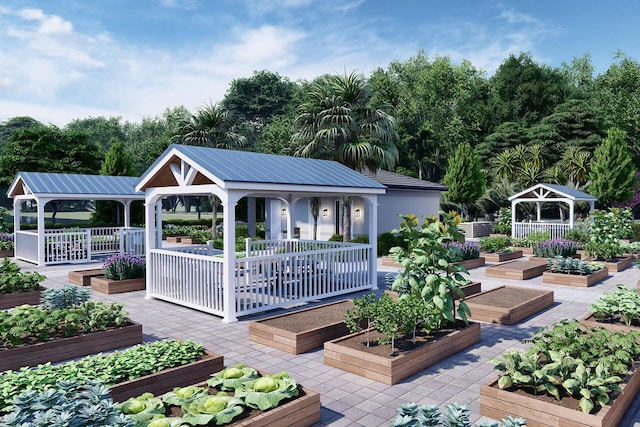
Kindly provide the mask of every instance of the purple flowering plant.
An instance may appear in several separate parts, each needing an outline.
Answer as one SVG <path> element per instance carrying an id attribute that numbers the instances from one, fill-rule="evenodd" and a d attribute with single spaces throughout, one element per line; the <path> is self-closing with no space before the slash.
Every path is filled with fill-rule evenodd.
<path id="1" fill-rule="evenodd" d="M 145 276 L 146 268 L 146 262 L 144 257 L 141 257 L 124 254 L 125 255 L 115 255 L 107 258 L 103 266 L 106 278 L 113 280 L 124 280 L 136 278 L 141 278 Z"/>
<path id="2" fill-rule="evenodd" d="M 477 242 L 470 242 L 460 243 L 453 241 L 455 242 L 445 243 L 442 246 L 450 249 L 451 256 L 452 262 L 458 262 L 460 261 L 478 258 L 480 255 L 480 244 Z"/>
<path id="3" fill-rule="evenodd" d="M 0 232 L 0 250 L 10 250 L 14 249 L 14 235 L 15 234 L 11 233 Z"/>
<path id="4" fill-rule="evenodd" d="M 578 243 L 573 241 L 562 239 L 551 239 L 539 242 L 538 242 L 533 245 L 533 251 L 536 257 L 547 258 L 551 258 L 559 256 L 563 257 L 567 257 L 575 255 L 578 249 Z"/>

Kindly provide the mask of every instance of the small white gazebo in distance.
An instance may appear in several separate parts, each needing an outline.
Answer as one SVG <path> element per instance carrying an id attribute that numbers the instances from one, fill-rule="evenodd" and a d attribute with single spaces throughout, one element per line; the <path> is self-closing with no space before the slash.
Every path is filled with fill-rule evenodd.
<path id="1" fill-rule="evenodd" d="M 532 232 L 549 232 L 551 238 L 560 238 L 566 231 L 575 227 L 575 218 L 574 211 L 576 202 L 585 202 L 589 204 L 589 212 L 592 212 L 597 198 L 589 194 L 571 187 L 559 185 L 539 183 L 510 197 L 512 212 L 512 237 L 521 238 L 527 237 Z M 559 220 L 543 220 L 541 217 L 541 211 L 542 203 L 566 203 L 569 207 L 569 216 L 568 220 L 561 219 Z M 527 222 L 516 222 L 517 215 L 516 214 L 517 204 L 523 202 L 535 202 L 537 214 L 535 221 Z"/>

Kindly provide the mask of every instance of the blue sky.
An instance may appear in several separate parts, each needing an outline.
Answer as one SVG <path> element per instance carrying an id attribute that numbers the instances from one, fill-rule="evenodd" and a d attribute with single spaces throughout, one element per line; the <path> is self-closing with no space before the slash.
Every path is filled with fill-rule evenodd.
<path id="1" fill-rule="evenodd" d="M 144 117 L 161 115 L 166 108 L 182 105 L 193 111 L 207 102 L 220 102 L 233 78 L 251 76 L 254 70 L 269 69 L 293 80 L 310 79 L 324 73 L 360 72 L 367 75 L 377 67 L 386 68 L 392 60 L 404 61 L 423 49 L 429 57 L 447 56 L 457 63 L 465 58 L 490 75 L 510 53 L 531 52 L 536 62 L 557 66 L 589 52 L 597 73 L 605 72 L 619 49 L 635 60 L 640 60 L 640 3 L 636 0 L 601 1 L 595 0 L 287 0 L 0 0 L 0 123 L 13 116 L 29 115 L 40 121 L 63 126 L 72 119 L 94 116 L 119 116 L 138 123 Z"/>

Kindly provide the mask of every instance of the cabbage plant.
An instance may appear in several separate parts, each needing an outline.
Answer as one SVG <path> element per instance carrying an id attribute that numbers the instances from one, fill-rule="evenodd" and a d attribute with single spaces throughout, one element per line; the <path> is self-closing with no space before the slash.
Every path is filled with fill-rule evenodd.
<path id="1" fill-rule="evenodd" d="M 140 396 L 131 398 L 126 401 L 119 404 L 116 407 L 135 422 L 134 427 L 141 426 L 147 426 L 154 417 L 158 415 L 164 416 L 165 410 L 164 405 L 161 399 L 154 397 L 154 395 L 150 393 L 145 393 Z"/>
<path id="2" fill-rule="evenodd" d="M 206 383 L 211 387 L 227 391 L 234 390 L 241 387 L 245 383 L 259 378 L 259 373 L 254 369 L 246 366 L 245 364 L 240 363 L 215 373 Z"/>
<path id="3" fill-rule="evenodd" d="M 194 400 L 198 398 L 209 394 L 207 388 L 192 386 L 188 386 L 186 387 L 180 387 L 174 388 L 174 390 L 165 394 L 162 399 L 162 401 L 168 404 L 178 406 L 182 406 L 186 405 L 190 403 Z"/>
<path id="4" fill-rule="evenodd" d="M 194 425 L 207 425 L 214 422 L 218 425 L 228 424 L 237 416 L 244 412 L 244 402 L 237 397 L 229 396 L 224 392 L 220 392 L 215 395 L 208 395 L 199 397 L 188 404 L 182 406 L 184 414 L 182 418 L 187 424 Z"/>
<path id="5" fill-rule="evenodd" d="M 277 407 L 282 400 L 298 396 L 299 392 L 297 384 L 295 380 L 291 379 L 286 371 L 282 371 L 272 375 L 266 375 L 252 381 L 245 383 L 242 388 L 236 389 L 235 396 L 244 400 L 247 406 L 257 409 L 266 410 Z"/>

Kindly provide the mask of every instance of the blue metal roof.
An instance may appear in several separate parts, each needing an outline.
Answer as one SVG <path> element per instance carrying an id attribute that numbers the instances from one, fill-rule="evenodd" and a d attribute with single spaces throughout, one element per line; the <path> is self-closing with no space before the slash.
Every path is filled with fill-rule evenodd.
<path id="1" fill-rule="evenodd" d="M 169 146 L 165 152 L 176 150 L 190 160 L 212 175 L 225 182 L 246 182 L 299 185 L 374 188 L 385 189 L 385 186 L 335 161 L 296 157 L 195 146 L 173 144 Z M 143 175 L 140 179 L 141 183 L 150 171 L 154 169 L 158 162 L 167 160 L 163 154 Z"/>
<path id="2" fill-rule="evenodd" d="M 95 195 L 112 196 L 138 196 L 144 199 L 144 193 L 135 191 L 135 186 L 140 178 L 134 177 L 70 174 L 54 173 L 30 172 L 19 172 L 9 190 L 10 191 L 14 187 L 18 180 L 22 180 L 34 195 L 43 194 L 67 194 L 71 196 Z"/>

